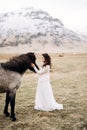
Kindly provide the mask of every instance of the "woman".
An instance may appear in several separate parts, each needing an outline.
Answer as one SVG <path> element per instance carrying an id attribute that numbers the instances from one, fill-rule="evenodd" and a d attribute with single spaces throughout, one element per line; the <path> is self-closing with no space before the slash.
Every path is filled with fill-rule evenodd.
<path id="1" fill-rule="evenodd" d="M 33 63 L 31 65 L 39 76 L 38 81 L 37 89 L 36 93 L 35 106 L 34 108 L 37 110 L 47 111 L 58 110 L 63 109 L 63 105 L 62 104 L 58 104 L 55 100 L 53 94 L 50 82 L 49 71 L 50 73 L 51 64 L 51 60 L 50 56 L 46 53 L 44 53 L 43 55 L 42 53 L 42 58 L 43 64 L 42 68 L 39 70 L 37 69 Z"/>

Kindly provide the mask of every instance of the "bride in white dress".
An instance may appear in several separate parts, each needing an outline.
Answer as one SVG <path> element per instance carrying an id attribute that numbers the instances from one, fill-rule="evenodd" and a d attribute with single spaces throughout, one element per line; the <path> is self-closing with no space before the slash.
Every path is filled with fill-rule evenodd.
<path id="1" fill-rule="evenodd" d="M 39 77 L 38 79 L 38 83 L 36 93 L 35 104 L 34 109 L 38 110 L 47 111 L 58 110 L 63 109 L 63 105 L 56 102 L 56 101 L 53 94 L 52 89 L 50 82 L 50 78 L 49 74 L 51 66 L 51 60 L 50 56 L 46 53 L 42 54 L 43 65 L 42 68 L 41 67 L 39 71 L 32 62 L 31 66 L 35 69 L 35 70 Z"/>

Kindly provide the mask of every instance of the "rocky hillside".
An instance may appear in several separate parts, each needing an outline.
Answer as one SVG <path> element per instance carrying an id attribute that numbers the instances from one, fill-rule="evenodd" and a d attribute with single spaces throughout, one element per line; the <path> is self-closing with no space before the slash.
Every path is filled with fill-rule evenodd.
<path id="1" fill-rule="evenodd" d="M 0 14 L 0 47 L 4 47 L 9 45 L 10 46 L 17 46 L 21 44 L 27 44 L 31 45 L 36 42 L 37 43 L 44 45 L 49 44 L 53 44 L 57 46 L 59 46 L 67 44 L 73 45 L 76 44 L 78 44 L 78 46 L 82 39 L 78 34 L 64 27 L 63 23 L 58 19 L 56 18 L 52 18 L 47 12 L 40 10 L 36 10 L 32 8 L 27 8 L 19 11 L 13 12 L 8 13 Z"/>

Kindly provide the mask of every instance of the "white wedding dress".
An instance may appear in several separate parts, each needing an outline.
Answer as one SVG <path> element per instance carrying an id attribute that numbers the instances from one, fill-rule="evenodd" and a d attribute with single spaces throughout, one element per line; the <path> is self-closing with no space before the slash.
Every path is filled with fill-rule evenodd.
<path id="1" fill-rule="evenodd" d="M 50 66 L 48 65 L 44 67 L 39 70 L 35 67 L 34 68 L 39 77 L 38 82 L 36 93 L 35 104 L 34 109 L 38 110 L 47 111 L 58 110 L 63 109 L 63 105 L 56 102 L 54 97 L 53 94 L 50 82 L 49 72 L 50 70 Z"/>

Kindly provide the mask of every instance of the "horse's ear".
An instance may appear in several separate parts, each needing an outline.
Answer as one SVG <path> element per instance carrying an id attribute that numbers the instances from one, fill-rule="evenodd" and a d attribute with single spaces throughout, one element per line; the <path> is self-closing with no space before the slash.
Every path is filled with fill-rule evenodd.
<path id="1" fill-rule="evenodd" d="M 27 55 L 31 61 L 32 62 L 34 63 L 36 59 L 36 57 L 34 53 L 32 52 L 28 53 L 27 54 Z"/>
<path id="2" fill-rule="evenodd" d="M 26 55 L 30 56 L 35 55 L 34 52 L 30 52 L 26 54 Z"/>

